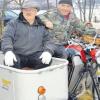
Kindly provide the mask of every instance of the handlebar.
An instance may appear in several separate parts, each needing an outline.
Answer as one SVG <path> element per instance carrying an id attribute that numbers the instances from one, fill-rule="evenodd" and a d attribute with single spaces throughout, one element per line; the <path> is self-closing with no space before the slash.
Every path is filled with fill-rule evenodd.
<path id="1" fill-rule="evenodd" d="M 92 59 L 93 60 L 94 60 L 98 63 L 100 63 L 100 56 L 100 51 L 96 45 L 92 43 L 90 44 L 85 43 L 85 42 L 78 38 L 73 38 L 70 40 L 68 40 L 69 45 L 78 45 L 82 47 L 85 53 L 84 55 L 88 55 L 88 57 Z M 99 56 L 96 56 L 97 54 L 97 48 L 99 52 L 98 55 L 99 53 Z M 99 61 L 96 60 L 98 60 L 99 58 Z M 98 59 L 96 58 L 98 57 Z M 87 57 L 87 59 L 88 59 L 88 58 Z"/>
<path id="2" fill-rule="evenodd" d="M 80 39 L 76 38 L 72 38 L 71 40 L 68 40 L 68 44 L 71 45 L 79 45 L 85 50 L 89 49 L 87 50 L 96 49 L 99 48 L 93 43 L 90 44 L 85 42 Z"/>

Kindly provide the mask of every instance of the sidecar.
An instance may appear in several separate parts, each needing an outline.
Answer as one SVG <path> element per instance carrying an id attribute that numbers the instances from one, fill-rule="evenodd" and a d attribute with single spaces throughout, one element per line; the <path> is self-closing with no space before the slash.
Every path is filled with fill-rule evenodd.
<path id="1" fill-rule="evenodd" d="M 4 57 L 2 53 L 0 53 L 0 100 L 67 100 L 68 98 L 68 77 L 67 64 L 68 64 L 67 60 L 55 58 L 53 58 L 52 64 L 46 68 L 41 69 L 37 70 L 23 70 L 10 67 L 6 66 L 3 65 L 3 61 Z"/>

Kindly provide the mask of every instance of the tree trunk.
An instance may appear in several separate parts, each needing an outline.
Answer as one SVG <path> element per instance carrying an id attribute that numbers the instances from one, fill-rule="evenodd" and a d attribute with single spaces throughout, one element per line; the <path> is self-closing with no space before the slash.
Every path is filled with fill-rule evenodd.
<path id="1" fill-rule="evenodd" d="M 89 21 L 90 22 L 91 22 L 93 13 L 94 8 L 95 4 L 95 0 L 90 0 L 89 11 L 89 19 L 88 17 Z"/>
<path id="2" fill-rule="evenodd" d="M 83 14 L 84 22 L 86 22 L 86 0 L 84 1 L 83 10 L 84 13 Z"/>
<path id="3" fill-rule="evenodd" d="M 49 0 L 47 0 L 47 5 L 48 9 L 50 9 L 49 2 Z"/>

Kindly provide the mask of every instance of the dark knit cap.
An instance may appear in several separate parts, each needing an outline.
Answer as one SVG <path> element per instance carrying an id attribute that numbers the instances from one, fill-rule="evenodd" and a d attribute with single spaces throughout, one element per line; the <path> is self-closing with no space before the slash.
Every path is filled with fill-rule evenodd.
<path id="1" fill-rule="evenodd" d="M 60 4 L 68 4 L 72 6 L 72 0 L 60 0 L 59 3 Z"/>

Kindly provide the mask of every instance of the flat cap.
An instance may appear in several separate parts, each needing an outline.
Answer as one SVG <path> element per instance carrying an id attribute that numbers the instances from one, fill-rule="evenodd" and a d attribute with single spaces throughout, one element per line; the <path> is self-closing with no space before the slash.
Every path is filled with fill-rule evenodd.
<path id="1" fill-rule="evenodd" d="M 36 8 L 39 12 L 40 6 L 39 8 L 39 3 L 35 1 L 31 0 L 29 0 L 25 1 L 22 5 L 21 8 L 32 8 L 30 7 Z"/>

